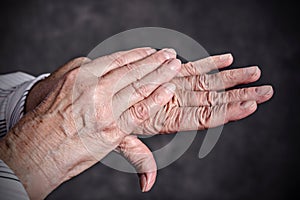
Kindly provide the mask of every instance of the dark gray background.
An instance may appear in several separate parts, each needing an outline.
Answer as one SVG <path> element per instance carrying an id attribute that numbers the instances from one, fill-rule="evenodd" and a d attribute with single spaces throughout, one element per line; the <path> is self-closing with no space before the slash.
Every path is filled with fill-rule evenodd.
<path id="1" fill-rule="evenodd" d="M 51 72 L 68 60 L 77 56 L 85 55 L 99 43 L 112 35 L 131 28 L 147 26 L 156 26 L 170 28 L 186 34 L 195 39 L 207 49 L 210 54 L 232 52 L 235 58 L 234 66 L 260 65 L 262 76 L 257 85 L 268 83 L 274 85 L 275 95 L 271 101 L 261 106 L 254 115 L 243 120 L 226 125 L 219 141 L 211 153 L 201 161 L 197 156 L 205 132 L 200 132 L 195 141 L 186 153 L 177 161 L 170 166 L 158 172 L 157 182 L 150 192 L 142 194 L 139 189 L 137 178 L 134 174 L 121 173 L 100 164 L 96 165 L 82 174 L 64 184 L 49 195 L 48 199 L 191 199 L 285 199 L 294 193 L 299 180 L 298 171 L 299 134 L 298 125 L 300 121 L 298 105 L 299 99 L 299 33 L 297 19 L 297 6 L 286 1 L 282 3 L 273 1 L 213 1 L 209 0 L 199 1 L 171 1 L 143 1 L 139 0 L 131 1 L 96 0 L 92 1 L 73 0 L 47 1 L 29 0 L 25 1 L 10 1 L 1 5 L 0 22 L 1 40 L 0 55 L 1 64 L 0 74 L 20 70 L 36 75 L 45 72 Z M 159 144 L 166 139 L 159 136 L 151 139 Z"/>

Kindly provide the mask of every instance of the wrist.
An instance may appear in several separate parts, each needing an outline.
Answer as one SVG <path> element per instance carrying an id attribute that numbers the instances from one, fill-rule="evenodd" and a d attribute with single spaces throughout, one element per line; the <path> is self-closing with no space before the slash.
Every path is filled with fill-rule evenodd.
<path id="1" fill-rule="evenodd" d="M 70 137 L 76 137 L 77 133 L 65 135 L 56 127 L 50 127 L 48 123 L 40 123 L 44 120 L 54 120 L 47 117 L 47 115 L 33 117 L 33 112 L 30 112 L 20 120 L 20 121 L 7 135 L 0 143 L 0 158 L 13 170 L 24 186 L 30 198 L 35 199 L 45 198 L 49 193 L 62 183 L 84 170 L 96 162 L 89 157 L 80 144 L 74 145 L 74 138 Z M 50 124 L 57 124 L 64 120 L 57 116 L 53 119 L 58 121 Z M 75 159 L 71 159 L 72 155 L 70 155 L 71 149 Z M 77 149 L 73 148 L 77 145 Z"/>
<path id="2" fill-rule="evenodd" d="M 26 123 L 22 123 L 22 119 L 17 125 L 13 127 L 3 140 L 1 140 L 0 147 L 0 155 L 2 160 L 11 168 L 22 183 L 28 194 L 32 199 L 38 199 L 45 198 L 52 188 L 55 188 L 55 184 L 59 182 L 61 176 L 55 167 L 54 163 L 51 158 L 47 155 L 47 151 L 44 144 L 42 142 L 43 139 L 41 133 L 37 133 L 34 128 L 36 124 L 31 120 Z M 52 177 L 50 179 L 50 174 L 57 173 Z M 32 126 L 33 128 L 28 129 L 28 126 Z M 34 138 L 30 136 L 35 135 Z M 44 167 L 47 166 L 47 169 Z"/>

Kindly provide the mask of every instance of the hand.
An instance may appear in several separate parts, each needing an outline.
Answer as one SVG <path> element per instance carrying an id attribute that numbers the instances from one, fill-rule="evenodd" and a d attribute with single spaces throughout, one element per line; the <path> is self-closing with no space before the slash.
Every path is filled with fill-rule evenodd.
<path id="1" fill-rule="evenodd" d="M 246 88 L 223 91 L 240 84 L 245 84 L 257 81 L 262 73 L 257 66 L 230 70 L 225 70 L 217 73 L 207 74 L 213 70 L 220 69 L 228 66 L 234 61 L 230 53 L 226 55 L 209 57 L 195 62 L 190 62 L 182 65 L 181 72 L 170 82 L 176 84 L 176 91 L 174 96 L 171 101 L 158 112 L 155 117 L 150 118 L 143 123 L 143 127 L 139 127 L 135 132 L 139 134 L 146 134 L 167 133 L 179 131 L 197 130 L 201 130 L 221 125 L 231 121 L 239 120 L 252 114 L 256 109 L 258 104 L 262 103 L 270 99 L 273 94 L 273 90 L 271 86 L 250 87 Z"/>
<path id="2" fill-rule="evenodd" d="M 13 170 L 20 179 L 31 198 L 43 198 L 60 184 L 93 165 L 118 146 L 124 137 L 132 133 L 135 128 L 158 111 L 173 97 L 175 89 L 173 84 L 168 83 L 180 70 L 181 64 L 172 50 L 164 50 L 157 52 L 149 48 L 144 48 L 121 52 L 102 57 L 87 63 L 80 68 L 73 69 L 62 77 L 43 101 L 33 110 L 29 112 L 17 123 L 0 143 L 0 156 Z M 130 88 L 134 88 L 136 92 L 132 93 L 126 93 Z M 123 100 L 131 96 L 130 101 L 123 102 Z"/>
<path id="3" fill-rule="evenodd" d="M 181 71 L 176 77 L 170 81 L 176 85 L 175 95 L 155 116 L 150 118 L 135 129 L 134 133 L 146 135 L 161 134 L 166 134 L 178 131 L 201 130 L 224 124 L 230 121 L 238 120 L 248 116 L 256 110 L 258 104 L 262 103 L 270 99 L 273 95 L 273 91 L 272 87 L 267 85 L 263 86 L 238 89 L 224 90 L 240 84 L 245 84 L 257 81 L 260 77 L 261 73 L 258 67 L 251 67 L 227 70 L 212 74 L 207 74 L 213 70 L 225 68 L 232 64 L 233 58 L 231 54 L 226 54 L 218 56 L 213 56 L 193 62 L 182 64 Z M 150 190 L 154 183 L 156 178 L 156 164 L 152 154 L 148 147 L 144 144 L 134 135 L 124 137 L 117 150 L 131 163 L 134 165 L 141 176 L 141 187 L 146 191 Z"/>
<path id="4" fill-rule="evenodd" d="M 134 131 L 137 134 L 150 134 L 174 132 L 180 130 L 187 130 L 202 129 L 215 126 L 220 125 L 228 121 L 237 120 L 247 116 L 254 112 L 256 108 L 256 103 L 261 103 L 266 101 L 271 98 L 273 91 L 271 86 L 264 86 L 247 88 L 230 90 L 225 92 L 223 90 L 236 85 L 248 83 L 256 81 L 260 76 L 260 70 L 256 67 L 235 69 L 225 71 L 212 75 L 206 74 L 212 70 L 221 69 L 230 66 L 233 61 L 231 54 L 226 54 L 218 56 L 213 56 L 193 62 L 182 64 L 181 71 L 171 82 L 175 84 L 177 88 L 174 96 L 170 102 L 159 111 L 155 117 L 151 118 L 145 122 Z M 124 137 L 116 150 L 124 156 L 136 169 L 139 174 L 142 192 L 150 190 L 154 183 L 156 178 L 156 164 L 152 154 L 148 147 L 144 144 L 135 136 L 133 135 Z M 184 122 L 183 120 L 195 122 L 193 125 Z M 177 119 L 177 121 L 165 120 L 167 116 L 171 119 Z M 239 105 L 247 105 L 251 106 L 245 109 Z M 214 124 L 209 121 L 214 119 Z M 181 115 L 181 118 L 176 117 Z"/>

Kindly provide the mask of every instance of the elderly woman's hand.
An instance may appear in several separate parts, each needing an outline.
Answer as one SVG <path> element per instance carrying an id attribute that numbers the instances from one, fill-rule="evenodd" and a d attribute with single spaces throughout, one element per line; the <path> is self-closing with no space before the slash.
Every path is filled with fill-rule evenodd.
<path id="1" fill-rule="evenodd" d="M 232 70 L 227 70 L 213 74 L 207 74 L 213 70 L 224 68 L 232 64 L 233 59 L 230 53 L 218 56 L 213 56 L 193 62 L 189 62 L 181 65 L 181 71 L 170 82 L 176 85 L 176 89 L 175 94 L 170 101 L 157 112 L 132 131 L 136 134 L 164 134 L 178 131 L 195 130 L 199 130 L 223 124 L 229 121 L 241 119 L 249 115 L 255 111 L 258 103 L 264 102 L 271 98 L 273 91 L 271 86 L 265 86 L 236 89 L 225 91 L 224 90 L 239 84 L 243 84 L 256 81 L 260 76 L 260 70 L 256 67 L 241 68 Z M 142 191 L 146 191 L 150 190 L 154 183 L 156 178 L 156 164 L 152 154 L 148 147 L 144 144 L 134 135 L 127 135 L 120 140 L 117 146 L 116 151 L 120 153 L 136 168 L 140 178 L 140 183 Z M 113 114 L 117 116 L 121 114 L 123 108 L 127 108 L 142 98 L 141 93 L 149 93 L 160 84 L 166 81 L 158 78 L 163 76 L 157 76 L 158 79 L 150 76 L 150 78 L 145 78 L 120 90 L 112 102 Z M 84 63 L 91 66 L 94 61 L 89 65 L 90 60 L 86 58 L 77 58 L 60 68 L 49 77 L 43 81 L 39 82 L 31 91 L 28 98 L 26 109 L 29 111 L 42 101 L 64 75 L 70 71 L 77 68 Z M 100 155 L 99 160 L 102 156 L 98 148 L 92 148 L 94 141 L 90 144 L 89 139 L 81 138 L 89 150 L 97 149 L 92 155 Z M 175 57 L 175 52 L 170 50 L 171 59 Z M 169 80 L 173 73 L 169 75 L 166 74 Z M 147 61 L 145 67 L 149 67 Z M 123 82 L 115 80 L 119 84 Z M 120 126 L 127 126 L 121 123 Z M 114 148 L 115 144 L 109 147 Z M 81 163 L 76 167 L 80 168 Z"/>
<path id="2" fill-rule="evenodd" d="M 34 109 L 26 114 L 10 131 L 0 144 L 0 156 L 11 168 L 20 179 L 31 198 L 36 199 L 44 198 L 58 185 L 85 170 L 97 162 L 119 145 L 124 137 L 132 133 L 134 129 L 162 108 L 174 96 L 175 85 L 168 82 L 180 71 L 181 63 L 176 57 L 175 51 L 171 49 L 166 49 L 159 51 L 149 48 L 140 48 L 116 53 L 96 59 L 83 65 L 79 68 L 74 68 L 60 78 L 43 101 Z M 130 94 L 126 91 L 136 91 Z"/>
<path id="3" fill-rule="evenodd" d="M 181 71 L 176 77 L 171 80 L 176 86 L 175 96 L 154 116 L 148 119 L 134 130 L 134 133 L 143 135 L 164 134 L 172 133 L 178 131 L 201 130 L 220 125 L 247 117 L 255 111 L 258 104 L 262 103 L 270 99 L 273 95 L 273 91 L 272 87 L 268 85 L 256 87 L 226 90 L 236 85 L 249 83 L 257 81 L 260 76 L 260 71 L 258 67 L 251 67 L 226 70 L 217 73 L 207 74 L 211 71 L 227 67 L 234 61 L 231 53 L 218 56 L 213 56 L 193 62 L 182 64 Z M 140 175 L 142 191 L 150 190 L 154 183 L 156 178 L 156 164 L 154 159 L 152 153 L 145 144 L 134 135 L 130 135 L 125 137 L 119 145 L 118 150 L 129 162 L 133 164 Z"/>
<path id="4" fill-rule="evenodd" d="M 181 71 L 175 78 L 170 81 L 176 85 L 176 91 L 174 96 L 171 101 L 160 110 L 155 116 L 150 118 L 142 124 L 144 126 L 138 128 L 134 133 L 141 134 L 169 133 L 178 131 L 201 130 L 218 126 L 228 122 L 238 120 L 248 116 L 256 110 L 257 104 L 262 103 L 270 99 L 273 94 L 273 88 L 269 85 L 228 90 L 228 89 L 241 84 L 245 84 L 257 81 L 262 73 L 257 66 L 227 70 L 222 71 L 217 73 L 207 74 L 213 70 L 220 69 L 229 66 L 233 60 L 231 54 L 226 54 L 221 56 L 214 56 L 193 62 L 183 63 Z"/>

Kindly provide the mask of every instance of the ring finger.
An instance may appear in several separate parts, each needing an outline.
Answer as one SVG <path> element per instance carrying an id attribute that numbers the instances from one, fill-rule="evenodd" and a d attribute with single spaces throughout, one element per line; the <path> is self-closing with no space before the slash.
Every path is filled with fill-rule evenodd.
<path id="1" fill-rule="evenodd" d="M 253 87 L 238 89 L 231 90 L 223 92 L 209 91 L 190 91 L 180 90 L 176 92 L 179 104 L 181 106 L 189 107 L 194 106 L 211 106 L 216 105 L 233 102 L 253 100 L 258 103 L 262 103 L 268 100 L 272 97 L 273 91 L 272 86 L 265 86 Z"/>

